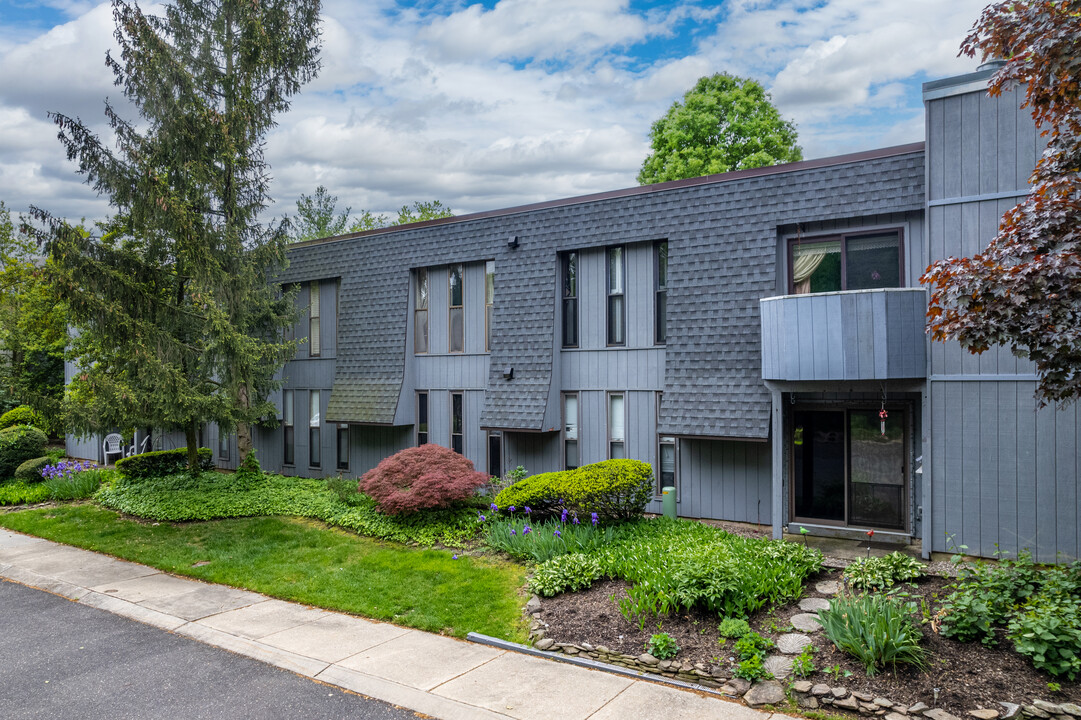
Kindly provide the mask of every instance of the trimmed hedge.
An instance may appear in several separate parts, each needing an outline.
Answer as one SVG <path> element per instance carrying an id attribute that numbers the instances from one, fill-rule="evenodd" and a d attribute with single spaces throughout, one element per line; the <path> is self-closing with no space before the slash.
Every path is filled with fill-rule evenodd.
<path id="1" fill-rule="evenodd" d="M 4 429 L 18 425 L 29 425 L 42 428 L 44 423 L 42 417 L 30 407 L 26 405 L 22 405 L 12 409 L 0 416 L 0 429 Z"/>
<path id="2" fill-rule="evenodd" d="M 40 471 L 50 463 L 50 459 L 48 455 L 28 460 L 19 465 L 14 474 L 14 479 L 26 482 L 39 482 L 44 479 Z"/>
<path id="3" fill-rule="evenodd" d="M 172 450 L 154 451 L 128 457 L 116 461 L 115 467 L 120 474 L 129 479 L 139 479 L 164 476 L 186 471 L 188 464 L 187 448 L 180 448 Z M 210 470 L 214 469 L 212 449 L 199 447 L 198 452 L 200 470 Z"/>
<path id="4" fill-rule="evenodd" d="M 27 425 L 17 425 L 0 431 L 0 479 L 12 477 L 17 468 L 26 461 L 43 455 L 47 441 L 45 433 L 34 427 Z"/>
<path id="5" fill-rule="evenodd" d="M 561 507 L 584 514 L 596 512 L 601 521 L 621 521 L 634 519 L 641 516 L 653 492 L 653 473 L 651 464 L 635 460 L 615 459 L 584 466 L 574 470 L 540 474 L 525 479 L 505 489 L 496 497 L 495 504 L 502 508 L 513 506 L 520 508 L 529 506 L 533 514 L 540 516 L 554 515 Z"/>

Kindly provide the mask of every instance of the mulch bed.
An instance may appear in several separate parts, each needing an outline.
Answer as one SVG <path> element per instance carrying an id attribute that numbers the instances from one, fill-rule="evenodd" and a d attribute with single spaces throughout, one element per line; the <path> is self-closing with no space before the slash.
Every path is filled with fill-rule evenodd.
<path id="1" fill-rule="evenodd" d="M 934 708 L 934 688 L 939 689 L 937 706 L 959 716 L 978 708 L 1002 709 L 998 701 L 1028 704 L 1035 700 L 1081 703 L 1081 683 L 1060 679 L 1061 691 L 1051 692 L 1047 685 L 1054 678 L 1033 668 L 1029 661 L 1015 652 L 1000 630 L 1000 643 L 993 647 L 945 639 L 924 625 L 925 646 L 928 652 L 929 670 L 923 673 L 906 666 L 868 678 L 862 665 L 834 647 L 821 631 L 811 635 L 815 647 L 814 664 L 818 671 L 807 680 L 835 685 L 909 705 L 921 701 Z M 542 599 L 539 619 L 548 625 L 545 634 L 559 642 L 588 643 L 635 655 L 642 653 L 652 634 L 663 631 L 674 637 L 681 650 L 677 658 L 733 670 L 731 641 L 719 643 L 717 615 L 699 611 L 649 620 L 640 630 L 639 623 L 626 620 L 619 611 L 618 598 L 625 596 L 628 583 L 621 581 L 596 582 L 590 590 Z M 789 619 L 801 611 L 796 604 L 775 608 L 764 608 L 749 619 L 753 629 L 774 639 L 789 630 Z M 907 590 L 914 596 L 923 596 L 934 611 L 949 579 L 929 575 Z M 828 570 L 808 580 L 804 597 L 826 597 L 815 591 L 816 581 L 840 578 L 839 570 Z"/>

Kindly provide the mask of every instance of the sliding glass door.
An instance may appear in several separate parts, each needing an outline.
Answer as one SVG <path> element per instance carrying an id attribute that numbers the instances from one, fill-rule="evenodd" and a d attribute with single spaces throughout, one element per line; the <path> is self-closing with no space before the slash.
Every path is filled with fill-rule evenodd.
<path id="1" fill-rule="evenodd" d="M 791 514 L 793 521 L 844 526 L 875 528 L 904 531 L 907 526 L 907 427 L 905 410 L 891 407 L 884 421 L 876 409 L 798 410 L 793 411 L 792 435 Z"/>

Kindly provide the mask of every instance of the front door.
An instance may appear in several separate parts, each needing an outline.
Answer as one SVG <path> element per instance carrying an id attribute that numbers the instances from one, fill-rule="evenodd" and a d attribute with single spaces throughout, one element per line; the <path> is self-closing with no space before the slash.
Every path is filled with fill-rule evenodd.
<path id="1" fill-rule="evenodd" d="M 903 408 L 890 408 L 886 420 L 881 420 L 878 409 L 794 410 L 791 441 L 792 457 L 791 515 L 795 521 L 905 531 L 907 518 L 906 419 Z"/>

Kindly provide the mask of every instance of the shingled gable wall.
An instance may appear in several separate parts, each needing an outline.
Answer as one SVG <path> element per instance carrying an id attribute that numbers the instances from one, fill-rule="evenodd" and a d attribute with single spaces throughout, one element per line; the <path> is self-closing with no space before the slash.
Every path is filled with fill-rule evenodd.
<path id="1" fill-rule="evenodd" d="M 481 419 L 482 427 L 532 431 L 548 430 L 560 387 L 552 387 L 558 252 L 666 238 L 670 246 L 666 369 L 659 432 L 691 436 L 766 439 L 769 433 L 770 397 L 760 378 L 759 299 L 776 293 L 777 228 L 782 225 L 922 210 L 924 202 L 924 156 L 922 143 L 866 153 L 670 183 L 311 242 L 292 247 L 283 283 L 341 277 L 338 355 L 327 421 L 386 425 L 393 424 L 405 368 L 410 269 L 421 267 L 495 259 L 496 285 L 489 384 Z M 505 367 L 514 367 L 513 379 L 503 379 Z M 508 248 L 508 237 L 518 237 L 518 248 Z"/>

